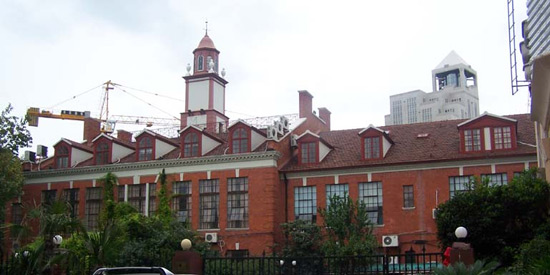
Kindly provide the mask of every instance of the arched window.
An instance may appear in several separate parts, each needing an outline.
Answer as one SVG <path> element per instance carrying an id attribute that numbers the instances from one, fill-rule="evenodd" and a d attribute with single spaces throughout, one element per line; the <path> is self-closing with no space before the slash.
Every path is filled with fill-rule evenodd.
<path id="1" fill-rule="evenodd" d="M 56 149 L 56 168 L 68 168 L 69 166 L 69 150 L 67 146 L 61 146 Z"/>
<path id="2" fill-rule="evenodd" d="M 198 62 L 197 67 L 198 69 L 196 70 L 201 71 L 203 70 L 204 58 L 201 54 L 198 58 Z"/>
<path id="3" fill-rule="evenodd" d="M 151 160 L 154 158 L 152 157 L 153 151 L 153 145 L 152 141 L 150 137 L 143 137 L 139 142 L 139 151 L 138 160 L 141 161 Z"/>
<path id="4" fill-rule="evenodd" d="M 248 140 L 249 140 L 247 132 L 244 128 L 237 128 L 232 134 L 232 152 L 235 153 L 244 153 L 249 151 L 248 144 Z"/>
<path id="5" fill-rule="evenodd" d="M 199 156 L 199 140 L 198 135 L 197 133 L 191 132 L 186 135 L 184 139 L 184 157 L 195 157 Z"/>
<path id="6" fill-rule="evenodd" d="M 109 162 L 109 155 L 110 151 L 109 148 L 109 144 L 106 142 L 102 142 L 98 144 L 96 148 L 96 165 L 108 164 Z"/>

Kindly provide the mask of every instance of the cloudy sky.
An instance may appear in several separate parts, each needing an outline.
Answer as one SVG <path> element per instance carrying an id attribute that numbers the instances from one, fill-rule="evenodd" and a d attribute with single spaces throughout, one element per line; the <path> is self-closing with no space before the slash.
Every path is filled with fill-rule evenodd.
<path id="1" fill-rule="evenodd" d="M 226 109 L 230 119 L 298 113 L 298 90 L 308 90 L 314 97 L 314 108 L 325 107 L 332 111 L 332 129 L 362 128 L 370 124 L 384 125 L 384 115 L 389 114 L 389 96 L 417 89 L 431 92 L 431 72 L 453 49 L 478 72 L 480 111 L 503 115 L 529 112 L 528 91 L 522 90 L 512 97 L 510 82 L 506 0 L 481 0 L 307 1 L 290 0 L 274 1 L 192 1 L 174 0 L 144 1 L 99 0 L 93 1 L 30 0 L 24 1 L 0 0 L 0 101 L 3 109 L 10 102 L 14 107 L 14 115 L 23 116 L 29 106 L 58 112 L 63 109 L 92 112 L 92 116 L 99 117 L 102 100 L 101 84 L 109 80 L 134 89 L 116 90 L 110 96 L 110 114 L 161 117 L 177 117 L 184 109 L 184 79 L 187 63 L 192 63 L 192 53 L 205 33 L 205 20 L 209 21 L 208 32 L 220 53 L 220 66 L 227 70 Z M 82 122 L 41 119 L 39 127 L 30 129 L 34 139 L 33 149 L 39 144 L 51 146 L 64 137 L 80 141 L 82 137 Z M 516 3 L 516 24 L 525 18 L 525 0 Z"/>

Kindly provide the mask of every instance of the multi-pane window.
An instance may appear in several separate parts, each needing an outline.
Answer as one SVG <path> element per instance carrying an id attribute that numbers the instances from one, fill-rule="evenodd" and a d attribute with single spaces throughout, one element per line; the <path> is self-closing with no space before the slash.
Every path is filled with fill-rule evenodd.
<path id="1" fill-rule="evenodd" d="M 227 212 L 228 228 L 248 228 L 248 178 L 244 177 L 238 178 L 228 178 L 228 201 Z"/>
<path id="2" fill-rule="evenodd" d="M 71 216 L 74 217 L 78 217 L 79 209 L 79 189 L 64 189 L 63 192 L 63 197 L 66 203 L 67 202 L 70 206 Z"/>
<path id="3" fill-rule="evenodd" d="M 368 182 L 364 183 L 359 183 L 359 200 L 365 203 L 370 221 L 374 224 L 378 224 L 379 225 L 383 224 L 383 205 L 382 186 L 382 182 Z"/>
<path id="4" fill-rule="evenodd" d="M 364 139 L 364 153 L 365 159 L 371 159 L 380 158 L 380 137 L 367 137 L 365 138 Z"/>
<path id="5" fill-rule="evenodd" d="M 414 206 L 414 190 L 413 185 L 404 185 L 403 188 L 403 207 L 406 208 L 413 208 Z"/>
<path id="6" fill-rule="evenodd" d="M 97 165 L 108 164 L 109 160 L 109 144 L 106 142 L 102 142 L 98 144 L 96 148 L 96 163 Z"/>
<path id="7" fill-rule="evenodd" d="M 294 192 L 294 204 L 295 220 L 303 220 L 315 223 L 316 221 L 317 206 L 316 199 L 316 186 L 307 186 L 305 187 L 295 187 Z"/>
<path id="8" fill-rule="evenodd" d="M 348 184 L 333 184 L 329 185 L 326 185 L 326 201 L 327 209 L 330 205 L 330 198 L 334 197 L 335 196 L 339 196 L 340 198 L 344 198 L 349 195 L 349 189 Z"/>
<path id="9" fill-rule="evenodd" d="M 473 178 L 472 176 L 451 176 L 453 177 L 449 177 L 450 193 L 450 198 L 452 198 L 457 194 L 463 192 L 469 191 L 470 190 L 472 186 Z"/>
<path id="10" fill-rule="evenodd" d="M 23 217 L 23 208 L 21 203 L 13 203 L 12 206 L 12 218 L 11 220 L 12 224 L 19 225 L 22 223 Z"/>
<path id="11" fill-rule="evenodd" d="M 98 228 L 99 214 L 101 209 L 102 201 L 102 189 L 103 188 L 99 187 L 86 188 L 86 209 L 85 213 L 86 219 L 86 223 L 88 230 L 94 230 Z"/>
<path id="12" fill-rule="evenodd" d="M 422 118 L 423 122 L 431 122 L 432 120 L 432 109 L 430 108 L 425 108 L 427 109 L 422 109 Z"/>
<path id="13" fill-rule="evenodd" d="M 151 138 L 147 136 L 145 137 L 144 137 L 140 140 L 138 146 L 139 144 L 138 160 L 141 161 L 152 160 L 153 158 L 152 153 L 153 155 L 153 143 Z"/>
<path id="14" fill-rule="evenodd" d="M 403 124 L 402 109 L 402 107 L 401 100 L 396 100 L 391 102 L 392 108 L 392 114 L 393 124 L 397 125 L 402 124 Z"/>
<path id="15" fill-rule="evenodd" d="M 219 179 L 214 179 L 210 180 L 199 180 L 199 214 L 199 229 L 215 229 L 219 228 Z"/>
<path id="16" fill-rule="evenodd" d="M 119 185 L 118 188 L 117 197 L 118 195 L 118 201 L 120 202 L 124 202 L 125 200 L 125 186 L 127 185 Z"/>
<path id="17" fill-rule="evenodd" d="M 173 186 L 172 207 L 176 214 L 177 220 L 180 222 L 191 222 L 191 218 L 192 210 L 191 212 L 192 200 L 192 186 L 191 181 L 181 181 L 177 182 L 173 182 Z"/>
<path id="18" fill-rule="evenodd" d="M 45 190 L 43 191 L 42 192 L 42 196 L 41 200 L 43 205 L 47 206 L 52 205 L 56 198 L 56 190 Z"/>
<path id="19" fill-rule="evenodd" d="M 246 130 L 246 129 L 241 127 L 234 130 L 232 134 L 232 152 L 235 153 L 244 153 L 249 151 L 248 144 L 248 139 L 249 141 L 248 134 Z"/>
<path id="20" fill-rule="evenodd" d="M 511 132 L 510 127 L 495 127 L 497 128 L 493 128 L 494 138 L 495 149 L 508 149 L 512 148 L 511 137 Z"/>
<path id="21" fill-rule="evenodd" d="M 186 135 L 184 139 L 184 157 L 195 157 L 199 156 L 199 141 L 198 134 L 196 133 L 191 132 Z"/>
<path id="22" fill-rule="evenodd" d="M 407 99 L 408 123 L 416 123 L 417 121 L 416 106 L 417 108 L 416 102 L 416 98 L 409 98 Z"/>
<path id="23" fill-rule="evenodd" d="M 150 216 L 152 214 L 156 211 L 156 183 L 150 183 L 148 184 L 142 184 L 128 185 L 128 203 L 136 209 L 141 214 Z M 149 195 L 147 198 L 147 186 L 149 186 Z M 146 212 L 146 206 L 148 203 L 148 211 Z"/>
<path id="24" fill-rule="evenodd" d="M 56 149 L 56 168 L 68 168 L 69 166 L 69 151 L 67 146 L 61 146 Z"/>
<path id="25" fill-rule="evenodd" d="M 317 161 L 317 143 L 315 142 L 305 142 L 307 143 L 302 143 L 300 144 L 301 156 L 301 163 L 316 163 Z"/>
<path id="26" fill-rule="evenodd" d="M 226 258 L 230 258 L 237 259 L 247 258 L 249 255 L 249 251 L 245 249 L 246 250 L 242 250 L 227 250 L 226 254 Z"/>
<path id="27" fill-rule="evenodd" d="M 474 129 L 470 130 L 464 130 L 464 136 L 465 150 L 466 152 L 475 151 L 480 151 L 481 149 L 481 138 L 480 129 Z"/>
<path id="28" fill-rule="evenodd" d="M 507 180 L 507 174 L 505 173 L 496 173 L 494 174 L 486 174 L 482 175 L 482 180 L 488 180 L 488 184 L 491 186 L 498 186 L 505 185 L 508 183 Z"/>
<path id="29" fill-rule="evenodd" d="M 197 67 L 198 69 L 196 70 L 201 71 L 203 70 L 204 63 L 203 65 L 204 61 L 204 58 L 201 54 L 198 58 L 198 59 L 197 63 L 198 61 Z"/>

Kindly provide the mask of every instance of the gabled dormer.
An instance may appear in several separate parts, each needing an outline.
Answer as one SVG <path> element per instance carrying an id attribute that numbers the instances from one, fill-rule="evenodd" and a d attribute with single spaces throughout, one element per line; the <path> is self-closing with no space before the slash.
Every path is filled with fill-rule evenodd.
<path id="1" fill-rule="evenodd" d="M 507 150 L 513 150 L 517 148 L 517 120 L 505 117 L 494 115 L 486 112 L 478 117 L 466 121 L 457 125 L 460 136 L 460 153 L 474 153 L 486 151 Z"/>
<path id="2" fill-rule="evenodd" d="M 298 160 L 299 164 L 309 164 L 318 163 L 322 161 L 328 154 L 333 148 L 325 141 L 319 136 L 308 130 L 296 138 L 297 143 L 298 147 Z"/>
<path id="3" fill-rule="evenodd" d="M 368 160 L 383 159 L 386 155 L 389 150 L 394 143 L 387 133 L 383 130 L 372 125 L 368 125 L 370 126 L 362 130 L 358 134 L 361 139 L 361 154 L 363 160 Z"/>
<path id="4" fill-rule="evenodd" d="M 195 157 L 199 157 L 204 155 L 211 151 L 222 143 L 222 141 L 200 128 L 191 125 L 186 127 L 179 132 L 180 136 L 180 149 L 181 151 L 180 156 L 183 158 Z"/>
<path id="5" fill-rule="evenodd" d="M 239 121 L 233 123 L 228 127 L 228 131 L 229 153 L 237 154 L 238 153 L 246 153 L 254 151 L 257 147 L 264 143 L 266 139 L 266 134 L 254 127 L 250 125 L 243 121 L 239 120 Z"/>
<path id="6" fill-rule="evenodd" d="M 92 145 L 94 153 L 94 165 L 101 165 L 108 164 L 119 161 L 123 158 L 134 152 L 134 147 L 133 145 L 103 133 L 98 136 L 92 141 Z"/>
<path id="7" fill-rule="evenodd" d="M 58 169 L 68 168 L 76 166 L 79 163 L 85 160 L 89 159 L 93 157 L 93 150 L 86 146 L 76 142 L 63 138 L 53 146 L 55 150 L 54 156 L 55 162 L 55 168 Z"/>
<path id="8" fill-rule="evenodd" d="M 178 147 L 178 145 L 169 139 L 161 135 L 146 129 L 140 133 L 136 137 L 136 161 L 145 161 L 158 159 Z"/>

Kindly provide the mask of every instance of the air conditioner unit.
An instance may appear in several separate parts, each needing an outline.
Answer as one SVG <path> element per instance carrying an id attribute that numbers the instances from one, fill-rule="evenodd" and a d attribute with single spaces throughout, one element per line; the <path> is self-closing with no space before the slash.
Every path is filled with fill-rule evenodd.
<path id="1" fill-rule="evenodd" d="M 290 138 L 290 146 L 293 148 L 297 148 L 298 146 L 297 141 L 297 137 L 296 135 L 292 135 Z"/>
<path id="2" fill-rule="evenodd" d="M 275 121 L 273 126 L 277 131 L 277 133 L 283 135 L 284 133 L 284 128 L 281 122 L 279 121 Z"/>
<path id="3" fill-rule="evenodd" d="M 205 241 L 208 243 L 217 243 L 217 233 L 206 233 L 205 236 Z"/>
<path id="4" fill-rule="evenodd" d="M 284 130 L 289 130 L 289 119 L 287 117 L 283 116 L 281 116 L 280 119 L 280 121 L 282 125 Z"/>
<path id="5" fill-rule="evenodd" d="M 36 153 L 31 151 L 25 151 L 23 160 L 33 162 L 37 161 L 36 160 Z"/>
<path id="6" fill-rule="evenodd" d="M 399 246 L 398 237 L 397 235 L 384 235 L 386 236 L 382 236 L 382 246 L 385 247 L 395 247 Z"/>
<path id="7" fill-rule="evenodd" d="M 276 128 L 272 126 L 268 126 L 267 129 L 267 138 L 270 139 L 277 140 L 278 138 L 278 134 Z"/>
<path id="8" fill-rule="evenodd" d="M 48 155 L 48 147 L 43 145 L 38 145 L 37 148 L 37 155 L 41 157 L 47 157 Z"/>
<path id="9" fill-rule="evenodd" d="M 436 219 L 438 211 L 439 210 L 435 208 L 433 209 L 432 210 L 432 218 L 435 219 Z"/>
<path id="10" fill-rule="evenodd" d="M 388 263 L 391 264 L 398 264 L 399 262 L 399 256 L 388 256 Z"/>

